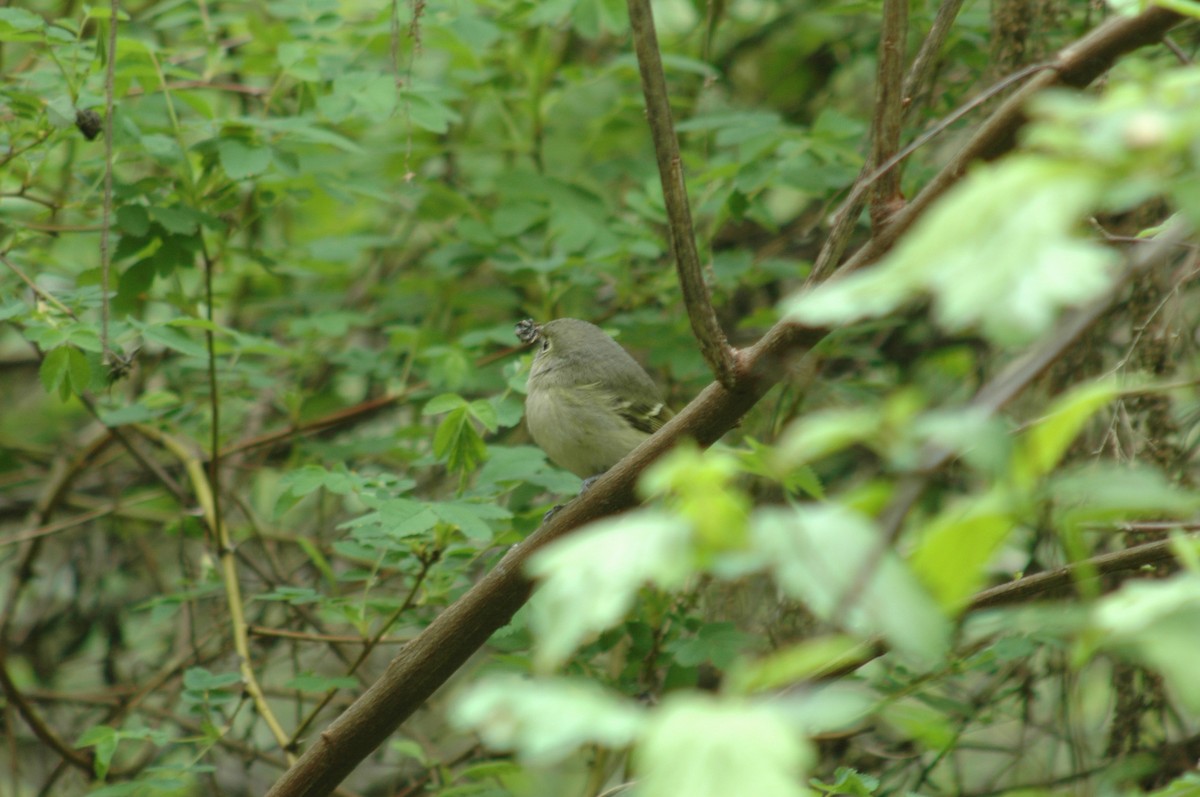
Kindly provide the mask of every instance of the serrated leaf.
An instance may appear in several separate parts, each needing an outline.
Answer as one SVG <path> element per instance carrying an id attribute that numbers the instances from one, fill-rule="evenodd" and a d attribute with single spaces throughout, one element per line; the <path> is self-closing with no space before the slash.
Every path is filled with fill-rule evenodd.
<path id="1" fill-rule="evenodd" d="M 825 675 L 839 668 L 872 657 L 873 646 L 847 635 L 831 635 L 812 638 L 774 652 L 757 660 L 741 663 L 728 673 L 727 685 L 733 693 L 748 693 L 781 688 Z"/>
<path id="2" fill-rule="evenodd" d="M 72 391 L 78 395 L 89 388 L 92 373 L 90 364 L 83 352 L 73 347 L 65 347 L 68 354 L 67 361 L 67 370 Z"/>
<path id="3" fill-rule="evenodd" d="M 186 689 L 198 691 L 206 691 L 221 690 L 242 682 L 242 676 L 236 672 L 220 673 L 214 673 L 202 667 L 191 667 L 184 672 L 183 683 Z"/>
<path id="4" fill-rule="evenodd" d="M 441 502 L 429 504 L 429 508 L 439 519 L 461 529 L 465 535 L 473 539 L 484 541 L 491 540 L 497 531 L 486 521 L 493 520 L 505 520 L 511 517 L 511 513 L 504 508 L 491 504 L 460 502 Z"/>
<path id="5" fill-rule="evenodd" d="M 208 353 L 205 345 L 171 326 L 160 324 L 152 324 L 141 327 L 142 335 L 146 340 L 190 356 L 207 359 Z"/>
<path id="6" fill-rule="evenodd" d="M 785 317 L 818 326 L 841 325 L 886 314 L 919 295 L 932 295 L 937 322 L 953 332 L 977 326 L 990 338 L 1002 344 L 1023 343 L 1046 331 L 1062 308 L 1087 302 L 1111 286 L 1116 258 L 1112 251 L 1081 237 L 1076 230 L 1087 210 L 1101 201 L 1104 175 L 1084 164 L 1035 155 L 1008 158 L 1000 164 L 979 167 L 947 193 L 879 265 L 787 299 L 783 307 Z"/>
<path id="7" fill-rule="evenodd" d="M 83 733 L 76 743 L 76 747 L 93 747 L 93 766 L 97 779 L 103 781 L 106 777 L 109 770 L 119 742 L 120 737 L 116 729 L 106 726 L 93 726 Z"/>
<path id="8" fill-rule="evenodd" d="M 434 455 L 445 461 L 448 469 L 453 473 L 462 474 L 472 470 L 487 457 L 486 445 L 471 421 L 468 407 L 463 406 L 447 414 L 435 432 L 433 443 Z"/>
<path id="9" fill-rule="evenodd" d="M 295 676 L 284 683 L 284 688 L 303 692 L 316 693 L 339 689 L 349 689 L 357 687 L 359 683 L 356 678 L 347 676 L 343 677 L 323 676 L 309 673 Z"/>
<path id="10" fill-rule="evenodd" d="M 1196 663 L 1200 658 L 1200 574 L 1188 572 L 1160 581 L 1131 581 L 1097 603 L 1092 619 L 1103 647 L 1151 667 L 1162 674 L 1171 688 L 1193 712 L 1200 712 L 1200 679 L 1196 679 Z"/>

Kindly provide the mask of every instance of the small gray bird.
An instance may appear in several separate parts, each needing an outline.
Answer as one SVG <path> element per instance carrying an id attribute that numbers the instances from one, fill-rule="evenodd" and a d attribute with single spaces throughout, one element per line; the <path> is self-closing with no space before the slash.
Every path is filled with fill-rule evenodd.
<path id="1" fill-rule="evenodd" d="M 672 417 L 651 377 L 615 340 L 597 326 L 579 319 L 561 318 L 540 325 L 529 319 L 516 324 L 516 335 L 522 342 L 538 344 L 528 380 L 525 421 L 533 438 L 553 462 L 588 481 L 609 469 Z"/>

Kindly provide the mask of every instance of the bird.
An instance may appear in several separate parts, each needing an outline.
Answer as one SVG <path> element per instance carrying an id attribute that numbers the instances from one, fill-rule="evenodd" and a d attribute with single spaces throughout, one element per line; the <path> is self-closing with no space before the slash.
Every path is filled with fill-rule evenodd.
<path id="1" fill-rule="evenodd" d="M 541 324 L 527 318 L 516 325 L 516 335 L 522 342 L 538 344 L 528 377 L 525 416 L 529 433 L 552 462 L 584 479 L 584 489 L 673 417 L 654 381 L 622 346 L 595 324 L 573 318 L 560 318 Z"/>

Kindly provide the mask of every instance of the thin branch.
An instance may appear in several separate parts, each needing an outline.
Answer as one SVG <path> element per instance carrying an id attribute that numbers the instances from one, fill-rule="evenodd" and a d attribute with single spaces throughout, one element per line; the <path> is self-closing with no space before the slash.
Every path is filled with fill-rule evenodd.
<path id="1" fill-rule="evenodd" d="M 885 0 L 883 11 L 883 24 L 880 38 L 872 132 L 872 147 L 869 163 L 872 167 L 887 162 L 896 152 L 899 147 L 903 115 L 902 75 L 908 24 L 908 0 Z M 871 213 L 872 225 L 876 228 L 883 226 L 902 200 L 899 183 L 900 171 L 894 169 L 886 172 L 875 184 L 872 194 Z"/>
<path id="2" fill-rule="evenodd" d="M 107 47 L 107 59 L 104 84 L 105 94 L 104 145 L 105 167 L 104 171 L 102 221 L 100 233 L 101 281 L 101 339 L 103 362 L 107 368 L 112 362 L 109 337 L 110 315 L 110 304 L 109 295 L 111 262 L 110 237 L 113 191 L 114 75 L 116 57 L 118 17 L 120 12 L 120 0 L 111 0 Z"/>
<path id="3" fill-rule="evenodd" d="M 901 93 L 903 98 L 905 113 L 909 115 L 916 106 L 915 97 L 924 91 L 937 59 L 963 4 L 963 0 L 942 0 L 928 34 L 923 41 L 905 79 Z"/>
<path id="4" fill-rule="evenodd" d="M 1099 576 L 1137 569 L 1170 561 L 1174 558 L 1172 538 L 1148 543 L 1109 553 L 1099 555 L 1052 570 L 1035 574 L 984 590 L 976 594 L 968 606 L 968 611 L 974 611 L 1022 602 L 1034 597 L 1043 597 L 1047 594 L 1067 589 L 1082 576 Z M 1190 534 L 1188 538 L 1195 538 L 1200 535 Z"/>
<path id="5" fill-rule="evenodd" d="M 188 476 L 205 522 L 217 540 L 222 579 L 225 590 L 234 647 L 237 654 L 244 688 L 274 738 L 290 760 L 293 756 L 289 749 L 288 737 L 268 703 L 253 668 L 247 633 L 248 624 L 244 614 L 244 603 L 233 553 L 233 546 L 224 522 L 216 513 L 216 486 L 208 481 L 203 464 L 186 446 L 165 433 L 152 427 L 138 425 L 139 431 L 157 442 L 179 460 Z"/>
<path id="6" fill-rule="evenodd" d="M 870 188 L 882 177 L 889 174 L 912 154 L 927 144 L 963 117 L 1012 85 L 1040 71 L 1051 68 L 1052 64 L 1044 63 L 1024 68 L 1004 78 L 953 111 L 877 167 L 872 168 L 872 160 L 866 163 L 847 197 L 832 215 L 831 230 L 822 247 L 806 282 L 810 284 L 820 280 L 830 269 L 843 252 L 863 207 Z M 899 182 L 899 170 L 895 170 L 895 181 Z"/>
<path id="7" fill-rule="evenodd" d="M 388 631 L 401 615 L 412 608 L 419 590 L 424 583 L 430 569 L 439 557 L 423 557 L 421 568 L 404 600 L 380 626 L 375 635 L 366 641 L 355 661 L 350 665 L 347 675 L 354 674 L 369 655 L 381 642 Z M 292 745 L 297 744 L 308 728 L 320 713 L 332 700 L 338 692 L 339 688 L 333 688 L 328 690 L 316 706 L 311 709 L 306 717 L 292 734 Z"/>
<path id="8" fill-rule="evenodd" d="M 686 309 L 703 355 L 718 382 L 731 390 L 737 377 L 735 356 L 715 314 L 698 255 L 678 143 L 674 130 L 665 78 L 649 0 L 628 0 L 631 28 L 640 71 L 649 125 L 655 149 L 668 217 L 668 234 Z"/>
<path id="9" fill-rule="evenodd" d="M 72 319 L 76 318 L 74 312 L 64 305 L 50 294 L 35 284 L 20 268 L 10 261 L 7 257 L 0 255 L 0 262 L 2 262 L 27 285 L 34 294 L 40 299 L 51 305 Z"/>

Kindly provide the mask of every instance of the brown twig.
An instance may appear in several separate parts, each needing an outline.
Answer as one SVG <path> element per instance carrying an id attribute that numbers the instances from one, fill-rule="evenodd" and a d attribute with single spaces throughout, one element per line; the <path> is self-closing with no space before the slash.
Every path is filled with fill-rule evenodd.
<path id="1" fill-rule="evenodd" d="M 906 116 L 912 113 L 914 108 L 918 107 L 916 100 L 917 95 L 923 92 L 939 56 L 943 45 L 947 39 L 964 0 L 942 0 L 929 31 L 922 43 L 906 77 L 901 92 Z"/>
<path id="2" fill-rule="evenodd" d="M 664 74 L 649 0 L 628 0 L 630 21 L 641 77 L 651 135 L 654 144 L 668 218 L 668 234 L 684 301 L 692 328 L 705 358 L 717 381 L 728 389 L 733 389 L 736 376 L 734 353 L 717 319 L 699 260 L 678 143 L 674 130 Z"/>
<path id="3" fill-rule="evenodd" d="M 1022 602 L 1031 598 L 1067 588 L 1082 576 L 1098 576 L 1133 570 L 1169 561 L 1173 558 L 1172 539 L 1167 539 L 1147 543 L 1118 551 L 1102 554 L 1048 571 L 1026 576 L 1008 583 L 995 586 L 977 593 L 968 605 L 967 611 L 974 611 Z M 1195 533 L 1188 538 L 1196 538 Z"/>
<path id="4" fill-rule="evenodd" d="M 883 163 L 873 168 L 871 160 L 867 162 L 846 198 L 832 215 L 830 230 L 805 284 L 816 283 L 828 272 L 844 250 L 871 189 L 879 179 L 895 171 L 895 181 L 899 183 L 900 173 L 897 168 L 912 154 L 923 147 L 959 120 L 998 94 L 1028 77 L 1053 65 L 1046 63 L 1026 67 L 997 82 L 943 118 Z"/>
<path id="5" fill-rule="evenodd" d="M 102 215 L 100 235 L 101 297 L 101 341 L 103 361 L 106 368 L 112 364 L 109 336 L 110 318 L 110 299 L 109 295 L 111 263 L 110 235 L 113 201 L 113 178 L 114 158 L 113 147 L 114 125 L 114 73 L 116 60 L 117 32 L 120 9 L 120 0 L 111 0 L 107 40 L 107 56 L 104 81 L 105 96 L 104 141 L 104 170 Z"/>
<path id="6" fill-rule="evenodd" d="M 874 108 L 872 124 L 872 148 L 868 163 L 873 168 L 888 161 L 898 151 L 903 117 L 902 77 L 908 24 L 908 0 L 884 0 L 883 23 L 880 39 Z M 899 170 L 891 169 L 884 173 L 873 185 L 870 215 L 874 229 L 884 226 L 902 201 Z"/>

